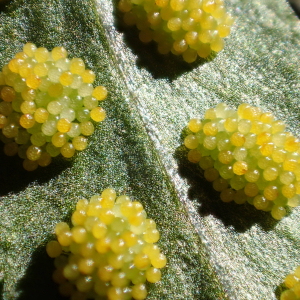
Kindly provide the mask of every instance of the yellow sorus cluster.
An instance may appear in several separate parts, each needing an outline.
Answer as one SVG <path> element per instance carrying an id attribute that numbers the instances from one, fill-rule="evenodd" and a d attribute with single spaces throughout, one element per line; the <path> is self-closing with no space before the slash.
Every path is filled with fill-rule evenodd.
<path id="1" fill-rule="evenodd" d="M 288 289 L 289 290 L 285 290 L 281 295 L 280 300 L 299 300 L 300 298 L 300 267 L 297 267 L 294 273 L 292 273 L 286 276 L 285 280 L 285 284 Z"/>
<path id="2" fill-rule="evenodd" d="M 218 52 L 224 49 L 224 43 L 223 39 L 229 35 L 234 21 L 232 15 L 226 12 L 224 0 L 120 0 L 118 7 L 124 14 L 124 23 L 130 26 L 135 25 L 140 30 L 139 37 L 143 43 L 150 43 L 153 39 L 158 45 L 158 53 L 165 54 L 171 52 L 176 55 L 182 55 L 184 60 L 189 63 L 194 62 L 198 56 L 202 58 L 208 57 L 212 51 Z"/>
<path id="3" fill-rule="evenodd" d="M 103 86 L 92 87 L 95 77 L 94 72 L 85 68 L 83 60 L 79 58 L 68 59 L 66 50 L 62 47 L 56 47 L 50 52 L 44 47 L 37 48 L 33 43 L 28 43 L 23 46 L 23 51 L 16 54 L 0 72 L 0 140 L 5 144 L 4 153 L 9 156 L 19 155 L 24 160 L 23 165 L 26 170 L 31 171 L 35 170 L 39 165 L 44 167 L 50 164 L 52 158 L 60 154 L 67 158 L 73 157 L 76 150 L 81 151 L 87 147 L 87 139 L 94 131 L 94 126 L 91 121 L 100 122 L 104 120 L 106 115 L 104 109 L 98 106 L 98 102 L 104 100 L 107 96 L 107 89 Z"/>
<path id="4" fill-rule="evenodd" d="M 244 103 L 239 106 L 237 111 L 229 108 L 226 104 L 220 103 L 216 107 L 206 110 L 204 120 L 196 119 L 191 119 L 188 125 L 191 132 L 184 140 L 185 146 L 189 149 L 188 160 L 194 163 L 198 163 L 203 170 L 205 178 L 213 184 L 214 189 L 220 192 L 222 201 L 227 202 L 235 201 L 238 205 L 247 202 L 255 206 L 257 210 L 270 211 L 274 219 L 279 220 L 286 215 L 285 206 L 297 207 L 300 203 L 300 141 L 289 132 L 285 131 L 285 125 L 283 121 L 275 119 L 271 112 L 263 112 L 261 108 Z"/>
<path id="5" fill-rule="evenodd" d="M 49 256 L 55 259 L 56 270 L 53 275 L 54 281 L 59 284 L 59 290 L 61 294 L 74 300 L 99 299 L 103 297 L 110 300 L 144 299 L 147 297 L 146 280 L 151 283 L 157 283 L 161 278 L 161 270 L 167 263 L 165 255 L 161 253 L 159 247 L 155 244 L 159 239 L 160 235 L 153 220 L 149 219 L 141 203 L 137 201 L 133 201 L 126 195 L 119 196 L 116 200 L 116 194 L 113 189 L 109 188 L 103 191 L 101 195 L 92 196 L 89 201 L 85 199 L 79 200 L 72 216 L 72 229 L 66 222 L 58 223 L 55 228 L 58 241 L 50 241 L 45 248 Z"/>

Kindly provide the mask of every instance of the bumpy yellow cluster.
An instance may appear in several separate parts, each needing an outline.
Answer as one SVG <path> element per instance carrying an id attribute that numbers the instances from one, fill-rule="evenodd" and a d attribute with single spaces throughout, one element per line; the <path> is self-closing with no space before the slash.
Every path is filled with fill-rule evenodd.
<path id="1" fill-rule="evenodd" d="M 83 60 L 79 58 L 68 59 L 66 50 L 62 47 L 56 47 L 50 52 L 44 47 L 37 48 L 33 43 L 26 43 L 23 48 L 23 52 L 18 52 L 8 64 L 4 66 L 0 75 L 0 140 L 5 143 L 4 153 L 9 156 L 19 155 L 24 160 L 23 165 L 26 170 L 31 171 L 35 170 L 39 165 L 44 167 L 50 164 L 51 158 L 61 154 L 67 158 L 73 157 L 76 150 L 81 151 L 87 147 L 87 137 L 94 132 L 94 124 L 90 121 L 100 122 L 105 119 L 105 110 L 98 106 L 98 101 L 105 100 L 108 91 L 102 86 L 93 87 L 95 76 L 94 72 L 85 68 Z"/>
<path id="2" fill-rule="evenodd" d="M 189 149 L 188 160 L 194 163 L 198 163 L 203 170 L 205 178 L 212 183 L 215 190 L 221 192 L 221 200 L 225 202 L 235 201 L 238 205 L 247 202 L 255 206 L 257 210 L 270 211 L 274 219 L 279 220 L 286 215 L 285 205 L 295 207 L 300 204 L 300 141 L 289 132 L 285 132 L 285 125 L 283 121 L 275 120 L 273 114 L 269 112 L 263 112 L 260 108 L 244 103 L 239 106 L 237 111 L 229 108 L 226 104 L 222 103 L 206 111 L 204 120 L 191 119 L 188 126 L 192 133 L 187 136 L 184 141 L 185 146 Z"/>
<path id="3" fill-rule="evenodd" d="M 299 300 L 300 298 L 300 266 L 296 268 L 295 272 L 290 274 L 286 276 L 285 280 L 285 284 L 288 289 L 281 294 L 280 300 Z"/>
<path id="4" fill-rule="evenodd" d="M 98 299 L 105 296 L 110 300 L 145 299 L 147 295 L 146 280 L 153 284 L 161 279 L 161 270 L 167 263 L 165 255 L 161 253 L 159 247 L 155 244 L 159 239 L 160 235 L 153 220 L 148 218 L 141 203 L 137 201 L 131 201 L 129 197 L 124 195 L 120 196 L 116 199 L 116 192 L 109 188 L 103 191 L 101 195 L 92 196 L 89 202 L 85 199 L 79 200 L 72 216 L 72 223 L 74 227 L 70 228 L 65 222 L 58 223 L 55 228 L 58 241 L 50 241 L 45 248 L 49 256 L 55 258 L 56 269 L 53 275 L 54 281 L 59 284 L 59 290 L 61 294 L 74 300 Z"/>
<path id="5" fill-rule="evenodd" d="M 165 54 L 171 52 L 176 55 L 182 55 L 184 60 L 189 63 L 194 62 L 198 56 L 204 58 L 208 57 L 212 51 L 218 52 L 224 49 L 224 38 L 230 34 L 231 26 L 234 21 L 233 17 L 225 11 L 224 0 L 120 0 L 118 7 L 124 14 L 124 23 L 130 26 L 135 25 L 140 30 L 139 37 L 143 43 L 150 43 L 152 40 L 158 43 L 158 53 Z"/>

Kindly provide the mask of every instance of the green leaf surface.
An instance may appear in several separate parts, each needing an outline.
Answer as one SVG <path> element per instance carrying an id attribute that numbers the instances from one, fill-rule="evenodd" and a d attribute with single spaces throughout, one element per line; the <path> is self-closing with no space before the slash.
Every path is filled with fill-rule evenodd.
<path id="1" fill-rule="evenodd" d="M 155 45 L 145 46 L 139 42 L 136 29 L 123 29 L 116 7 L 117 1 L 99 0 L 54 0 L 50 1 L 28 0 L 16 0 L 1 6 L 0 17 L 0 68 L 28 41 L 49 49 L 62 44 L 72 57 L 81 57 L 96 74 L 96 84 L 106 85 L 110 95 L 103 103 L 108 118 L 97 127 L 87 149 L 68 162 L 58 158 L 48 167 L 29 173 L 23 171 L 19 159 L 0 156 L 0 291 L 3 299 L 59 299 L 56 286 L 51 282 L 52 262 L 45 254 L 45 243 L 53 237 L 53 228 L 57 222 L 69 219 L 78 199 L 91 196 L 110 186 L 115 188 L 119 194 L 125 193 L 142 202 L 149 216 L 155 220 L 161 233 L 159 244 L 168 259 L 162 281 L 155 285 L 149 284 L 149 299 L 277 299 L 283 278 L 299 264 L 299 208 L 293 209 L 281 222 L 275 222 L 269 214 L 257 211 L 248 205 L 223 204 L 195 167 L 187 162 L 182 146 L 182 133 L 190 117 L 203 117 L 205 110 L 223 101 L 233 106 L 246 102 L 271 110 L 280 119 L 284 120 L 296 135 L 299 124 L 300 80 L 300 28 L 299 21 L 284 0 L 229 0 L 227 6 L 237 18 L 231 34 L 226 40 L 225 50 L 216 56 L 187 65 L 174 56 L 159 56 L 155 50 Z"/>

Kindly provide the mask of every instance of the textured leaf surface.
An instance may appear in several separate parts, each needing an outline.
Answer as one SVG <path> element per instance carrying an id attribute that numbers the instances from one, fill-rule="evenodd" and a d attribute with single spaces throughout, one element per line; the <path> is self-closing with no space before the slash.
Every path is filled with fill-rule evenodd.
<path id="1" fill-rule="evenodd" d="M 208 61 L 200 60 L 190 66 L 173 57 L 162 57 L 156 54 L 154 46 L 144 46 L 138 40 L 135 30 L 124 30 L 119 24 L 119 15 L 116 10 L 116 1 L 99 0 L 95 1 L 47 1 L 12 1 L 0 12 L 0 68 L 17 52 L 25 42 L 30 41 L 50 49 L 58 45 L 64 45 L 72 57 L 81 57 L 97 74 L 96 83 L 105 85 L 111 93 L 103 105 L 107 112 L 108 119 L 98 126 L 87 149 L 71 161 L 57 160 L 48 167 L 31 174 L 23 172 L 20 161 L 1 155 L 0 244 L 0 286 L 4 299 L 59 299 L 55 285 L 51 284 L 52 261 L 45 256 L 44 245 L 51 238 L 55 223 L 69 218 L 77 200 L 94 194 L 111 185 L 120 193 L 127 193 L 144 204 L 149 216 L 155 219 L 161 232 L 160 246 L 166 254 L 169 261 L 161 282 L 156 285 L 149 285 L 149 299 L 257 299 L 275 299 L 284 276 L 299 263 L 299 208 L 294 209 L 282 222 L 275 222 L 269 214 L 256 211 L 253 207 L 221 203 L 219 196 L 204 180 L 195 167 L 186 162 L 182 148 L 182 131 L 191 117 L 202 117 L 206 109 L 222 101 L 234 106 L 245 101 L 273 111 L 277 118 L 284 119 L 295 134 L 299 125 L 300 69 L 299 22 L 284 0 L 232 0 L 227 6 L 237 18 L 232 34 L 226 41 L 226 49 Z"/>

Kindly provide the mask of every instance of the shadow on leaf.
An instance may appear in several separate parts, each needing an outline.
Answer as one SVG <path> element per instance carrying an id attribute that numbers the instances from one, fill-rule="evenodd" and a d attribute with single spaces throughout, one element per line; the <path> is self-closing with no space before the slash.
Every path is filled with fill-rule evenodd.
<path id="1" fill-rule="evenodd" d="M 4 281 L 2 281 L 4 280 L 0 281 L 0 297 L 3 297 L 3 291 Z"/>
<path id="2" fill-rule="evenodd" d="M 157 44 L 153 41 L 147 44 L 142 43 L 139 39 L 139 31 L 135 26 L 129 27 L 124 24 L 123 19 L 123 14 L 119 11 L 117 7 L 119 0 L 114 0 L 114 9 L 115 25 L 118 31 L 122 32 L 124 35 L 124 39 L 127 45 L 132 49 L 133 53 L 137 55 L 137 59 L 136 64 L 140 69 L 144 68 L 151 73 L 154 78 L 167 78 L 170 82 L 174 80 L 181 75 L 188 72 L 197 67 L 205 64 L 212 60 L 216 57 L 216 53 L 211 54 L 207 59 L 205 59 L 198 57 L 196 61 L 191 64 L 187 63 L 183 60 L 181 55 L 177 56 L 171 53 L 164 55 L 160 54 L 157 50 Z"/>
<path id="3" fill-rule="evenodd" d="M 276 299 L 280 300 L 280 296 L 283 292 L 284 291 L 287 289 L 284 283 L 281 283 L 275 290 Z"/>
<path id="4" fill-rule="evenodd" d="M 174 155 L 174 156 L 178 163 L 178 170 L 180 175 L 188 180 L 189 187 L 188 195 L 189 199 L 196 199 L 199 205 L 198 213 L 202 216 L 212 215 L 221 220 L 226 227 L 233 226 L 237 232 L 244 232 L 250 228 L 255 224 L 259 224 L 265 231 L 269 231 L 279 222 L 272 218 L 271 214 L 268 212 L 259 211 L 253 206 L 247 203 L 245 204 L 239 205 L 233 202 L 227 203 L 222 202 L 220 198 L 220 193 L 214 190 L 211 183 L 207 182 L 204 177 L 202 169 L 199 166 L 188 161 L 187 156 L 188 151 L 184 145 L 178 147 Z M 186 136 L 187 130 L 185 127 L 181 134 L 182 144 L 183 142 L 183 137 Z"/>
<path id="5" fill-rule="evenodd" d="M 33 254 L 31 259 L 30 264 L 24 276 L 18 283 L 17 288 L 20 292 L 20 296 L 16 300 L 41 300 L 39 299 L 48 300 L 62 300 L 66 299 L 59 294 L 58 289 L 58 285 L 54 283 L 52 279 L 52 275 L 54 270 L 54 264 L 53 259 L 48 256 L 45 249 L 45 243 L 43 243 L 35 250 Z"/>
<path id="6" fill-rule="evenodd" d="M 48 166 L 44 168 L 38 167 L 35 171 L 29 172 L 24 169 L 22 165 L 22 161 L 18 156 L 9 157 L 4 154 L 2 150 L 3 145 L 4 144 L 0 143 L 0 159 L 1 163 L 0 172 L 0 180 L 1 184 L 0 189 L 0 196 L 4 196 L 11 192 L 15 193 L 19 192 L 25 188 L 31 183 L 35 181 L 40 184 L 47 182 L 52 178 L 67 168 L 71 166 L 72 162 L 59 157 L 53 159 L 52 163 Z"/>
<path id="7" fill-rule="evenodd" d="M 288 0 L 288 1 L 292 8 L 295 12 L 300 19 L 300 4 L 299 0 Z"/>
<path id="8" fill-rule="evenodd" d="M 8 0 L 3 0 L 0 4 L 0 12 L 5 10 L 6 6 L 10 1 Z"/>

